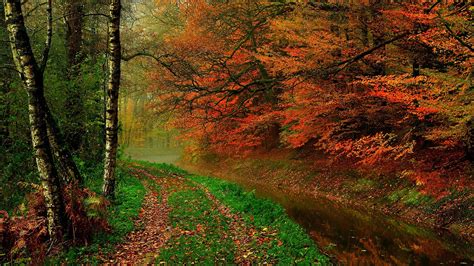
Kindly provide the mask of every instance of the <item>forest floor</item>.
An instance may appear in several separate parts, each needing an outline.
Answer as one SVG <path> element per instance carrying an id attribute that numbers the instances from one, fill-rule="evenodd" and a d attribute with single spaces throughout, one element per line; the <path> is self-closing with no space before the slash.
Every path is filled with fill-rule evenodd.
<path id="1" fill-rule="evenodd" d="M 328 258 L 320 253 L 314 243 L 304 231 L 287 217 L 283 208 L 267 200 L 259 199 L 252 193 L 246 192 L 236 185 L 220 180 L 204 177 L 190 175 L 176 167 L 142 162 L 132 162 L 123 167 L 132 176 L 141 181 L 146 191 L 138 217 L 134 220 L 135 226 L 118 244 L 97 256 L 102 263 L 149 264 L 164 262 L 172 264 L 214 264 L 235 263 L 247 265 L 258 263 L 293 263 L 297 262 L 310 263 L 319 262 L 326 265 Z"/>

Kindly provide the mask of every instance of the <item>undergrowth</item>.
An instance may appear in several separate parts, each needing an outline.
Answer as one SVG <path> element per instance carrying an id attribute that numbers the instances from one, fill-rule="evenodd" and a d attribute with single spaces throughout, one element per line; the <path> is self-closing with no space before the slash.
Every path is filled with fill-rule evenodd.
<path id="1" fill-rule="evenodd" d="M 82 247 L 72 247 L 66 252 L 55 258 L 51 259 L 47 264 L 54 265 L 58 263 L 74 264 L 78 263 L 83 264 L 97 264 L 101 260 L 96 256 L 99 254 L 105 255 L 113 250 L 114 246 L 123 240 L 126 235 L 134 229 L 134 220 L 138 217 L 146 191 L 140 180 L 133 176 L 122 167 L 118 167 L 116 176 L 117 180 L 116 197 L 109 208 L 107 214 L 107 220 L 111 228 L 111 232 L 101 232 L 94 236 L 92 241 L 89 245 Z M 89 169 L 88 173 L 85 177 L 85 186 L 100 194 L 102 181 L 101 174 L 101 168 Z"/>

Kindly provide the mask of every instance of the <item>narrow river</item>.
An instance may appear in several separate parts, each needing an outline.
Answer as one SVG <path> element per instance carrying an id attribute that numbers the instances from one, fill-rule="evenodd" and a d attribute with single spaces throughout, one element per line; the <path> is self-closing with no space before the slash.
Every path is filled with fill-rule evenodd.
<path id="1" fill-rule="evenodd" d="M 285 208 L 289 216 L 305 228 L 310 235 L 322 250 L 336 261 L 343 265 L 474 265 L 474 247 L 467 242 L 447 232 L 436 231 L 404 223 L 377 213 L 359 211 L 337 204 L 326 199 L 294 194 L 285 190 L 271 187 L 261 184 L 253 183 L 251 177 L 240 176 L 236 177 L 220 176 L 218 177 L 240 184 L 248 190 L 254 190 L 257 196 L 270 199 L 279 203 Z M 136 159 L 164 163 L 174 163 L 179 159 L 179 155 L 163 154 L 154 156 L 141 154 L 132 156 Z"/>

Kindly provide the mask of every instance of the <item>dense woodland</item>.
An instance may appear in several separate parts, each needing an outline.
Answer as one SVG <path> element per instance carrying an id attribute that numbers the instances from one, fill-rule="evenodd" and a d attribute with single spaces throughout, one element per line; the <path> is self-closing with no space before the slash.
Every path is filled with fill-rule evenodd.
<path id="1" fill-rule="evenodd" d="M 150 145 L 156 137 L 167 142 L 153 147 L 166 149 L 172 146 L 185 146 L 184 158 L 191 160 L 213 156 L 239 159 L 284 151 L 312 165 L 316 161 L 330 167 L 374 171 L 389 178 L 401 178 L 413 184 L 419 193 L 440 200 L 462 191 L 466 195 L 451 208 L 469 208 L 471 222 L 474 167 L 473 7 L 470 1 L 303 1 L 237 0 L 233 1 L 205 0 L 180 1 L 96 0 L 3 0 L 0 10 L 0 197 L 0 226 L 1 258 L 16 259 L 35 255 L 57 254 L 73 246 L 87 245 L 97 233 L 111 231 L 107 219 L 107 207 L 115 201 L 117 169 L 122 154 L 121 147 Z M 100 183 L 101 190 L 89 188 L 90 183 Z"/>

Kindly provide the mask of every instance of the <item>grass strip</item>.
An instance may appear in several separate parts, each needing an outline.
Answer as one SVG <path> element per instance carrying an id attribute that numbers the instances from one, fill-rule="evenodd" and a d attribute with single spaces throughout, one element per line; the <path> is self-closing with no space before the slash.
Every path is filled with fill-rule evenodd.
<path id="1" fill-rule="evenodd" d="M 157 262 L 165 262 L 169 264 L 195 264 L 202 265 L 227 264 L 234 261 L 234 255 L 235 247 L 230 236 L 225 233 L 229 230 L 229 220 L 218 212 L 202 190 L 191 188 L 185 188 L 185 189 L 171 194 L 168 199 L 168 203 L 171 209 L 170 216 L 170 221 L 174 229 L 174 234 L 160 254 Z"/>

